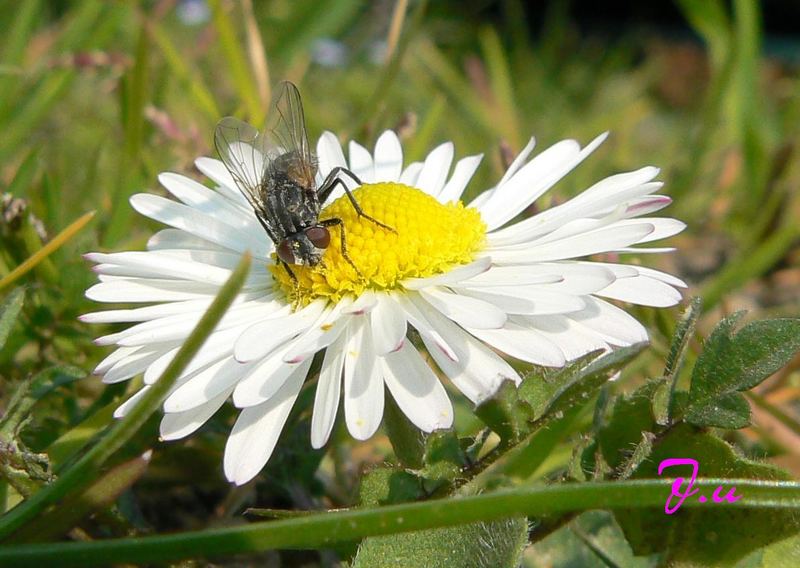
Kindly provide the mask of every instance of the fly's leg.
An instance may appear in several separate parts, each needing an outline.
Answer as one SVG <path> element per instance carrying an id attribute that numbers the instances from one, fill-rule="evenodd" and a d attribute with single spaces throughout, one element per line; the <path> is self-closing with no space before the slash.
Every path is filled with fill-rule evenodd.
<path id="1" fill-rule="evenodd" d="M 341 185 L 358 215 L 391 232 L 397 234 L 397 231 L 393 228 L 364 213 L 351 191 L 343 180 L 339 176 L 339 174 L 345 174 L 361 186 L 363 182 L 352 172 L 348 169 L 343 167 L 335 167 L 327 176 L 318 191 L 319 202 L 323 204 L 330 194 L 337 185 Z"/>
<path id="2" fill-rule="evenodd" d="M 288 274 L 295 284 L 297 284 L 298 280 L 296 276 L 287 263 L 279 258 L 276 258 L 277 262 L 282 265 Z"/>
<path id="3" fill-rule="evenodd" d="M 321 220 L 319 224 L 325 227 L 338 226 L 340 234 L 341 252 L 343 257 L 351 266 L 359 276 L 363 278 L 363 275 L 347 253 L 346 241 L 344 224 L 342 220 L 338 218 L 330 218 L 332 219 Z"/>

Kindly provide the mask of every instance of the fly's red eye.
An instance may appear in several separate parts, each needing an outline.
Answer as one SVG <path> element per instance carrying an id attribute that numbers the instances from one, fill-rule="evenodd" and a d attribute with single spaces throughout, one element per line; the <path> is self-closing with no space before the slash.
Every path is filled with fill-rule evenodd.
<path id="1" fill-rule="evenodd" d="M 330 234 L 326 227 L 317 226 L 306 229 L 305 234 L 315 247 L 319 249 L 326 249 L 330 243 Z"/>
<path id="2" fill-rule="evenodd" d="M 288 240 L 284 240 L 278 245 L 277 250 L 277 255 L 279 259 L 288 264 L 295 264 L 295 258 L 290 244 Z"/>

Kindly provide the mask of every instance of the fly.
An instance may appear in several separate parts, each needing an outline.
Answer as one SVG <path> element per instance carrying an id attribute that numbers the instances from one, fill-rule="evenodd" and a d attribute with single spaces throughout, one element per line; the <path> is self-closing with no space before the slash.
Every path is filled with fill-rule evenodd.
<path id="1" fill-rule="evenodd" d="M 361 186 L 361 181 L 352 171 L 343 167 L 335 167 L 317 188 L 316 180 L 318 162 L 308 143 L 301 97 L 294 83 L 285 81 L 275 106 L 274 125 L 262 133 L 252 126 L 232 117 L 223 118 L 216 127 L 214 140 L 217 151 L 236 184 L 253 209 L 259 222 L 275 245 L 278 262 L 283 265 L 294 281 L 298 280 L 289 265 L 318 266 L 330 242 L 329 227 L 339 226 L 342 256 L 360 274 L 358 269 L 348 255 L 343 221 L 339 218 L 319 219 L 321 207 L 337 185 L 341 185 L 358 215 L 389 231 L 396 232 L 392 228 L 365 214 L 341 176 L 345 175 Z"/>

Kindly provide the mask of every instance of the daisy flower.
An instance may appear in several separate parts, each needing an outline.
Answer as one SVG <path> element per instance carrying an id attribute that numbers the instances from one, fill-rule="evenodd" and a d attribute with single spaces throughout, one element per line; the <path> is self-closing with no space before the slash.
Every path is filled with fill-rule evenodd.
<path id="1" fill-rule="evenodd" d="M 123 416 L 163 372 L 246 250 L 254 254 L 253 268 L 238 298 L 164 401 L 160 433 L 163 440 L 175 440 L 193 433 L 229 399 L 240 412 L 225 447 L 224 472 L 229 480 L 240 485 L 255 477 L 268 460 L 317 353 L 324 352 L 316 386 L 311 428 L 311 446 L 321 448 L 330 436 L 342 397 L 346 427 L 356 440 L 373 436 L 382 421 L 385 387 L 409 420 L 426 433 L 453 425 L 453 407 L 437 370 L 475 405 L 487 400 L 505 380 L 522 381 L 505 357 L 555 368 L 588 352 L 648 340 L 642 324 L 608 300 L 660 307 L 679 303 L 684 282 L 668 274 L 636 265 L 585 259 L 602 253 L 661 253 L 672 249 L 636 247 L 680 232 L 686 225 L 674 219 L 648 216 L 670 204 L 670 198 L 659 195 L 658 169 L 649 167 L 608 177 L 569 201 L 527 218 L 515 219 L 602 143 L 605 133 L 583 148 L 574 140 L 560 141 L 532 158 L 533 138 L 497 183 L 466 205 L 459 200 L 481 161 L 480 154 L 454 161 L 454 145 L 448 141 L 432 150 L 423 161 L 404 165 L 401 143 L 392 130 L 381 134 L 372 152 L 350 141 L 347 160 L 336 136 L 326 131 L 317 142 L 318 184 L 334 167 L 347 167 L 365 183 L 359 187 L 345 178 L 364 212 L 396 230 L 391 232 L 358 215 L 341 189 L 331 195 L 319 218 L 338 217 L 344 221 L 348 259 L 343 256 L 336 226 L 322 263 L 315 266 L 292 266 L 296 281 L 275 261 L 274 246 L 221 161 L 200 157 L 195 166 L 213 182 L 213 189 L 176 173 L 163 173 L 158 180 L 176 200 L 149 194 L 134 195 L 130 202 L 139 213 L 168 226 L 151 237 L 146 251 L 88 254 L 100 279 L 85 294 L 97 302 L 138 303 L 142 306 L 85 314 L 82 320 L 95 323 L 128 322 L 131 327 L 96 340 L 117 348 L 95 368 L 107 384 L 125 381 L 143 373 L 145 386 L 119 407 L 114 415 Z M 435 368 L 408 338 L 415 329 Z"/>

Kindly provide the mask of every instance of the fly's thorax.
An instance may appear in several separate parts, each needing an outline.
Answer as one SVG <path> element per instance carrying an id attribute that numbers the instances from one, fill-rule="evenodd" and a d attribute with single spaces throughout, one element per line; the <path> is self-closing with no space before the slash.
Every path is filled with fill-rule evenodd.
<path id="1" fill-rule="evenodd" d="M 279 178 L 283 177 L 289 182 L 297 185 L 307 190 L 314 190 L 315 186 L 315 179 L 317 171 L 317 165 L 316 160 L 313 156 L 305 155 L 297 151 L 290 151 L 277 156 L 272 162 L 271 167 L 274 176 Z"/>

